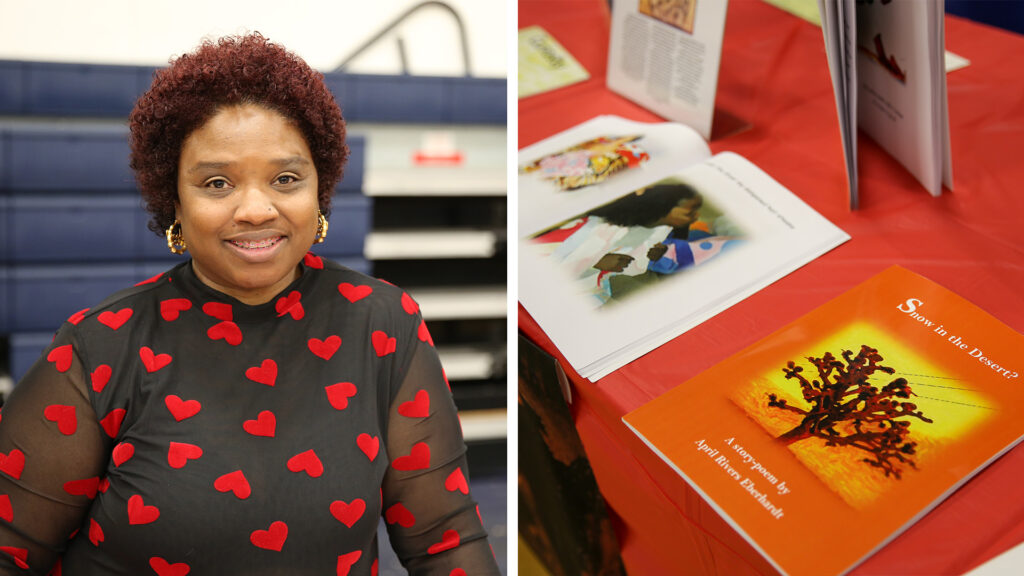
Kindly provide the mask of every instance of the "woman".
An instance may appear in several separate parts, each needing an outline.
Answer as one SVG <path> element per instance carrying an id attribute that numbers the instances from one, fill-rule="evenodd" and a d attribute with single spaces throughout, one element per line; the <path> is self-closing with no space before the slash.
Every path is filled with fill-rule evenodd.
<path id="1" fill-rule="evenodd" d="M 465 448 L 447 383 L 416 303 L 401 289 L 359 274 L 307 252 L 328 231 L 324 216 L 347 155 L 344 120 L 322 78 L 300 59 L 257 35 L 208 42 L 159 73 L 131 115 L 132 165 L 152 217 L 151 228 L 166 233 L 170 250 L 190 253 L 191 260 L 67 319 L 49 348 L 12 393 L 0 417 L 0 567 L 2 573 L 113 574 L 376 574 L 376 528 L 383 515 L 399 557 L 413 574 L 497 574 L 497 569 L 467 484 Z"/>

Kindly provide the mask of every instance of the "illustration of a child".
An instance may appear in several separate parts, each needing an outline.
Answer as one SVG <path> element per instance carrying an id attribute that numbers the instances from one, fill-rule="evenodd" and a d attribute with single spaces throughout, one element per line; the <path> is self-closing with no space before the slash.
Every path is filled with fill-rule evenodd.
<path id="1" fill-rule="evenodd" d="M 653 249 L 664 244 L 674 232 L 686 229 L 697 219 L 702 201 L 701 195 L 689 185 L 677 182 L 659 184 L 634 192 L 593 210 L 559 228 L 541 233 L 532 239 L 535 244 L 548 246 L 549 256 L 560 263 L 580 285 L 583 291 L 591 295 L 596 306 L 600 306 L 616 296 L 613 288 L 617 278 L 640 278 L 647 274 Z"/>

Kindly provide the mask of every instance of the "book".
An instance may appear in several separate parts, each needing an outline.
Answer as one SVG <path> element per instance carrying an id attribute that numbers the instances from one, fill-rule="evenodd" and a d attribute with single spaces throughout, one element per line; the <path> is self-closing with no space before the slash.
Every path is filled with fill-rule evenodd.
<path id="1" fill-rule="evenodd" d="M 606 82 L 607 87 L 667 119 L 691 126 L 706 140 L 710 140 L 727 8 L 727 0 L 617 0 L 612 4 L 611 25 Z"/>
<path id="2" fill-rule="evenodd" d="M 612 523 L 567 403 L 570 397 L 568 379 L 557 360 L 520 333 L 518 349 L 518 514 L 519 536 L 543 562 L 551 576 L 563 576 L 585 574 L 607 576 L 625 575 Z"/>
<path id="3" fill-rule="evenodd" d="M 612 116 L 599 116 L 519 152 L 519 299 L 581 376 L 595 380 L 665 343 L 848 239 L 847 235 L 756 166 L 733 152 L 714 155 L 695 130 L 678 123 L 639 123 Z"/>
<path id="4" fill-rule="evenodd" d="M 943 186 L 952 190 L 953 184 L 945 68 L 943 4 L 941 0 L 885 0 L 858 2 L 851 0 L 819 0 L 822 29 L 837 108 L 847 176 L 851 210 L 859 206 L 857 167 L 857 129 L 861 129 L 905 167 L 932 196 L 940 195 Z"/>
<path id="5" fill-rule="evenodd" d="M 518 74 L 517 79 L 518 95 L 520 99 L 584 81 L 590 78 L 588 71 L 553 37 L 541 26 L 531 26 L 518 30 Z"/>
<path id="6" fill-rule="evenodd" d="M 781 573 L 796 576 L 843 574 L 903 531 L 988 464 L 1018 443 L 1024 430 L 1024 388 L 1020 387 L 1023 337 L 965 299 L 904 268 L 895 265 L 624 416 L 623 421 Z"/>

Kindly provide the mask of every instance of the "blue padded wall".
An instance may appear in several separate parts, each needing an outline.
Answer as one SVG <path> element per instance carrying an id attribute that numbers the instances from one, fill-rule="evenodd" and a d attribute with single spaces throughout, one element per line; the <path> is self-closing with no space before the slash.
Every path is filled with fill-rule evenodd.
<path id="1" fill-rule="evenodd" d="M 37 333 L 25 333 L 12 335 L 10 339 L 10 349 L 11 375 L 16 382 L 23 376 L 53 340 L 54 332 L 41 332 Z"/>
<path id="2" fill-rule="evenodd" d="M 8 224 L 0 233 L 0 237 L 8 237 L 9 261 L 16 263 L 50 262 L 127 261 L 138 259 L 141 255 L 141 234 L 145 229 L 138 197 L 130 196 L 15 195 L 9 198 Z"/>
<path id="3" fill-rule="evenodd" d="M 21 62 L 0 61 L 0 114 L 14 115 L 24 113 L 22 108 L 24 84 L 23 80 L 25 64 Z"/>
<path id="4" fill-rule="evenodd" d="M 126 127 L 97 124 L 93 125 L 62 125 L 38 127 L 8 127 L 2 131 L 6 133 L 8 162 L 5 168 L 6 176 L 0 175 L 0 183 L 13 190 L 29 191 L 36 190 L 65 190 L 110 192 L 135 190 L 134 177 L 129 167 L 129 147 Z"/>
<path id="5" fill-rule="evenodd" d="M 87 116 L 112 114 L 127 117 L 134 105 L 135 101 L 149 85 L 148 79 L 144 80 L 144 70 L 134 66 L 123 66 L 47 63 L 34 63 L 28 70 L 24 96 L 32 104 L 33 114 Z M 75 91 L 67 90 L 67 86 L 75 86 Z"/>
<path id="6" fill-rule="evenodd" d="M 10 268 L 8 279 L 8 297 L 9 311 L 8 326 L 0 328 L 6 332 L 55 331 L 72 313 L 98 304 L 111 294 L 119 290 L 130 287 L 143 280 L 141 266 L 137 264 L 81 264 L 56 266 L 22 266 Z"/>

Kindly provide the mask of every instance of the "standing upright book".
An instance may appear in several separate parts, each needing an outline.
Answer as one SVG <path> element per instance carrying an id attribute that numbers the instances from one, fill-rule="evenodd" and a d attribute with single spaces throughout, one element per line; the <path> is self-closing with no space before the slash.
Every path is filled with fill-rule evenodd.
<path id="1" fill-rule="evenodd" d="M 1024 389 L 1021 385 L 1023 337 L 959 296 L 910 271 L 894 266 L 626 415 L 622 420 L 781 573 L 797 576 L 818 576 L 844 573 L 906 529 L 984 467 L 1017 444 L 1024 433 Z"/>
<path id="2" fill-rule="evenodd" d="M 939 196 L 943 186 L 952 189 L 953 183 L 945 68 L 943 0 L 819 0 L 824 41 L 835 94 L 848 181 L 850 207 L 855 210 L 859 204 L 857 165 L 857 128 L 861 129 L 905 167 L 932 196 Z"/>
<path id="3" fill-rule="evenodd" d="M 727 0 L 616 0 L 612 5 L 612 16 L 607 73 L 607 87 L 665 118 L 692 127 L 706 140 L 710 140 L 727 9 Z"/>

